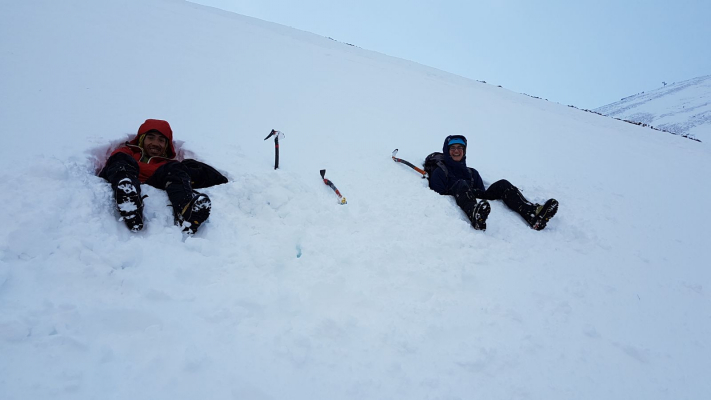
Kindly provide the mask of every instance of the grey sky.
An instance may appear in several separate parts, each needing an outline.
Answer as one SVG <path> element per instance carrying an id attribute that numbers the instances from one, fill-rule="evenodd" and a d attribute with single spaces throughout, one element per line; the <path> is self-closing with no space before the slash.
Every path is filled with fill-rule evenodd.
<path id="1" fill-rule="evenodd" d="M 711 2 L 704 0 L 599 0 L 595 1 L 545 0 L 534 1 L 514 0 L 457 1 L 453 0 L 426 1 L 382 0 L 337 1 L 314 0 L 190 0 L 195 2 L 312 32 L 367 49 L 410 60 L 473 79 L 482 80 L 516 91 L 583 108 L 594 108 L 608 104 L 630 95 L 660 87 L 663 81 L 670 83 L 711 74 Z"/>

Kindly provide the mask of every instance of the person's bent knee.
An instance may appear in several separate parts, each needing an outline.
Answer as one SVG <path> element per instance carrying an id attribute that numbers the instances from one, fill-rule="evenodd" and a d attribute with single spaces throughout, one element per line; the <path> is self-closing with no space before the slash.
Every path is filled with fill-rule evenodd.
<path id="1" fill-rule="evenodd" d="M 106 166 L 110 166 L 117 163 L 126 163 L 138 169 L 138 164 L 136 160 L 131 156 L 125 153 L 119 152 L 109 157 L 106 163 Z"/>
<path id="2" fill-rule="evenodd" d="M 189 171 L 187 167 L 181 163 L 176 161 L 171 161 L 160 168 L 164 168 L 165 173 L 172 175 L 180 175 L 184 174 L 189 177 Z"/>
<path id="3" fill-rule="evenodd" d="M 122 177 L 129 176 L 131 177 L 138 176 L 139 169 L 137 161 L 132 157 L 124 153 L 117 153 L 108 158 L 105 166 L 99 174 L 99 176 L 113 183 L 119 174 Z"/>
<path id="4" fill-rule="evenodd" d="M 464 192 L 468 191 L 472 188 L 471 187 L 468 181 L 462 179 L 458 179 L 452 186 L 450 190 L 453 194 L 463 193 Z"/>
<path id="5" fill-rule="evenodd" d="M 495 182 L 490 186 L 494 186 L 499 187 L 503 190 L 510 189 L 508 188 L 514 187 L 509 181 L 505 179 L 502 179 Z"/>

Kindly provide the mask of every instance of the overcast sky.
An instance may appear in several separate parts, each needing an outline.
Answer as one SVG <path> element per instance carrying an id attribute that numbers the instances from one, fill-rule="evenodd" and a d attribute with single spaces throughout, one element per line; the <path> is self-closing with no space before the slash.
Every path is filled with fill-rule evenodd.
<path id="1" fill-rule="evenodd" d="M 371 50 L 417 62 L 476 80 L 480 80 L 563 104 L 592 109 L 617 101 L 623 97 L 661 87 L 663 81 L 670 83 L 711 74 L 711 0 L 598 0 L 594 1 L 546 0 L 473 0 L 467 1 L 445 0 L 365 0 L 351 1 L 327 0 L 190 0 L 195 2 L 311 32 Z"/>

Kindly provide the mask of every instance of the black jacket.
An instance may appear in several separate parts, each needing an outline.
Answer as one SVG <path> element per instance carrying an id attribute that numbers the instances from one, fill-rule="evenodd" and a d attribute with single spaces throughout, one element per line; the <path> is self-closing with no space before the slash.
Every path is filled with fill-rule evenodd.
<path id="1" fill-rule="evenodd" d="M 451 190 L 459 180 L 465 180 L 472 189 L 476 189 L 484 191 L 485 189 L 482 179 L 477 170 L 467 167 L 466 162 L 466 152 L 461 161 L 457 162 L 453 160 L 449 154 L 448 137 L 443 143 L 444 169 L 440 167 L 434 170 L 429 179 L 429 187 L 440 194 L 445 195 L 454 195 Z"/>

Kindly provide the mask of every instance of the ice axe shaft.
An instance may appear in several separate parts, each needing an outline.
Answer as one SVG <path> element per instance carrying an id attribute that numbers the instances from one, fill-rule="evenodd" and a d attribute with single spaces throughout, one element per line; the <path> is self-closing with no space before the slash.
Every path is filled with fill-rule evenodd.
<path id="1" fill-rule="evenodd" d="M 396 155 L 399 149 L 395 149 L 392 153 L 392 157 L 393 161 L 404 164 L 408 166 L 414 170 L 422 175 L 422 178 L 425 178 L 427 174 L 425 171 L 409 162 L 400 158 L 397 158 Z"/>

